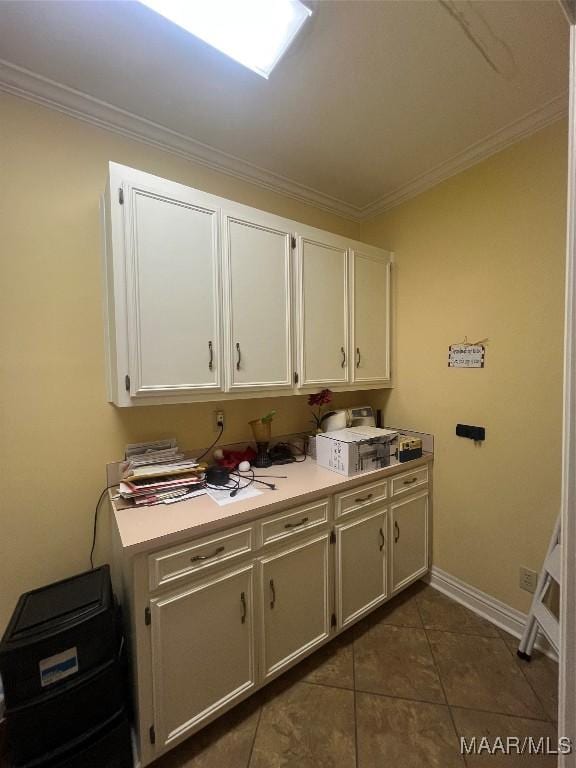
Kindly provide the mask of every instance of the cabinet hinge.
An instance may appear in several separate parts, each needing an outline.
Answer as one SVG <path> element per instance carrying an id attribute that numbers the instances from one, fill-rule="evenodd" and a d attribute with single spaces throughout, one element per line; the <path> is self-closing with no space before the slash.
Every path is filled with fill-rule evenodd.
<path id="1" fill-rule="evenodd" d="M 296 385 L 299 381 L 299 376 L 297 372 L 294 372 L 294 382 Z"/>
<path id="2" fill-rule="evenodd" d="M 155 727 L 156 726 L 152 725 L 149 730 L 149 736 L 150 742 L 153 746 L 154 745 L 156 741 Z"/>
<path id="3" fill-rule="evenodd" d="M 131 384 L 129 375 L 126 375 L 125 378 L 125 388 L 127 392 L 130 392 L 130 386 Z"/>
<path id="4" fill-rule="evenodd" d="M 145 625 L 149 626 L 151 623 L 151 612 L 150 607 L 146 607 L 145 610 Z"/>
<path id="5" fill-rule="evenodd" d="M 121 188 L 119 188 L 118 192 L 118 196 L 119 204 L 122 205 L 124 204 L 124 196 L 123 189 Z"/>
<path id="6" fill-rule="evenodd" d="M 336 535 L 334 530 L 332 530 L 330 536 L 330 542 L 331 544 L 335 544 L 336 542 Z"/>
<path id="7" fill-rule="evenodd" d="M 291 236 L 291 248 L 294 249 L 296 248 L 296 238 L 295 236 Z"/>
<path id="8" fill-rule="evenodd" d="M 334 612 L 331 617 L 331 627 L 334 628 L 336 627 L 337 623 L 336 615 Z"/>

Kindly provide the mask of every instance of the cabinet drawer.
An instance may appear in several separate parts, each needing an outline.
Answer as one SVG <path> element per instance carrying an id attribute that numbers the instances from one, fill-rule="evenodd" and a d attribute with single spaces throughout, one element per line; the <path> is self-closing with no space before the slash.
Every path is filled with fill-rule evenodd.
<path id="1" fill-rule="evenodd" d="M 387 481 L 385 480 L 376 483 L 368 484 L 357 487 L 354 490 L 336 495 L 336 517 L 339 518 L 355 510 L 363 508 L 375 502 L 385 500 L 388 495 Z"/>
<path id="2" fill-rule="evenodd" d="M 328 520 L 329 499 L 324 499 L 318 502 L 282 513 L 280 513 L 261 523 L 261 542 L 263 546 L 280 541 L 300 533 L 326 524 Z"/>
<path id="3" fill-rule="evenodd" d="M 427 484 L 428 482 L 428 467 L 424 466 L 409 472 L 398 475 L 391 479 L 392 492 L 392 496 L 397 496 L 409 490 L 415 489 Z"/>
<path id="4" fill-rule="evenodd" d="M 152 591 L 163 585 L 176 581 L 189 575 L 209 568 L 213 566 L 239 557 L 251 551 L 253 547 L 252 527 L 243 528 L 224 532 L 190 542 L 149 556 L 149 586 Z"/>

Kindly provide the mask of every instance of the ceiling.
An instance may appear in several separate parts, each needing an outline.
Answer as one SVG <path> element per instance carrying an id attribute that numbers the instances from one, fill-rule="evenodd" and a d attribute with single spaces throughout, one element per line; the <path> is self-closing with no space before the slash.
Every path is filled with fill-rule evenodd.
<path id="1" fill-rule="evenodd" d="M 325 0 L 307 3 L 315 11 L 297 40 L 266 81 L 136 2 L 113 1 L 38 0 L 34 2 L 0 2 L 0 88 L 178 152 L 187 157 L 356 219 L 384 210 L 566 114 L 569 49 L 569 28 L 559 3 L 553 0 Z"/>

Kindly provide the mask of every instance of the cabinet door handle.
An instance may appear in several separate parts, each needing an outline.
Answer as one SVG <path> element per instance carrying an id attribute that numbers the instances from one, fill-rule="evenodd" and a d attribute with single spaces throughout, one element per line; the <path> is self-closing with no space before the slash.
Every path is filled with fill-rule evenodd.
<path id="1" fill-rule="evenodd" d="M 207 560 L 215 557 L 225 551 L 225 547 L 220 545 L 213 553 L 206 555 L 196 555 L 190 558 L 190 562 L 194 563 L 195 562 Z"/>
<path id="2" fill-rule="evenodd" d="M 241 591 L 241 595 L 240 597 L 241 601 L 242 609 L 241 623 L 244 624 L 246 620 L 247 612 L 247 607 L 245 593 Z"/>
<path id="3" fill-rule="evenodd" d="M 342 358 L 341 367 L 344 368 L 346 364 L 346 353 L 344 348 L 342 345 L 341 350 Z"/>
<path id="4" fill-rule="evenodd" d="M 237 370 L 240 370 L 241 360 L 241 353 L 240 344 L 236 343 L 237 358 L 236 367 Z"/>
<path id="5" fill-rule="evenodd" d="M 209 362 L 208 366 L 210 371 L 212 371 L 213 367 L 213 346 L 212 341 L 208 341 L 209 357 Z"/>
<path id="6" fill-rule="evenodd" d="M 395 532 L 394 541 L 395 543 L 399 541 L 400 535 L 400 530 L 397 521 L 395 521 L 394 524 L 394 528 Z"/>
<path id="7" fill-rule="evenodd" d="M 404 480 L 403 483 L 405 485 L 410 485 L 416 482 L 418 478 L 416 477 L 412 477 L 414 478 L 407 480 L 409 479 Z"/>
<path id="8" fill-rule="evenodd" d="M 285 525 L 285 529 L 290 529 L 298 527 L 305 524 L 309 521 L 309 517 L 303 517 L 299 522 L 295 523 L 286 523 Z"/>
<path id="9" fill-rule="evenodd" d="M 357 356 L 356 367 L 359 368 L 361 361 L 361 356 L 360 349 L 358 346 L 356 349 Z"/>
<path id="10" fill-rule="evenodd" d="M 369 500 L 373 497 L 373 493 L 370 493 L 365 496 L 356 498 L 355 501 L 357 503 L 361 503 L 365 502 Z"/>
<path id="11" fill-rule="evenodd" d="M 270 608 L 273 609 L 275 605 L 276 599 L 275 587 L 273 578 L 272 580 L 271 578 L 269 583 L 271 594 Z"/>
<path id="12" fill-rule="evenodd" d="M 380 544 L 379 548 L 381 552 L 384 549 L 385 543 L 385 538 L 382 527 L 379 530 L 380 540 Z"/>

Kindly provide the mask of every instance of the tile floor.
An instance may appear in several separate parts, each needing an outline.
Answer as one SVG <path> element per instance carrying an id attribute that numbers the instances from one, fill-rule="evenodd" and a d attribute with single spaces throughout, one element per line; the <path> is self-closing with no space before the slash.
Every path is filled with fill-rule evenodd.
<path id="1" fill-rule="evenodd" d="M 419 582 L 192 738 L 153 764 L 157 768 L 453 768 L 536 766 L 547 768 L 557 765 L 555 756 L 460 755 L 459 737 L 534 736 L 556 740 L 557 664 L 535 650 L 530 665 L 516 658 L 516 640 L 430 587 Z"/>
<path id="2" fill-rule="evenodd" d="M 554 756 L 460 755 L 459 738 L 508 736 L 556 739 L 557 695 L 557 665 L 536 650 L 529 665 L 516 657 L 517 640 L 428 586 L 418 583 L 379 609 L 300 664 L 153 764 L 154 768 L 517 768 L 551 768 L 558 763 Z"/>

